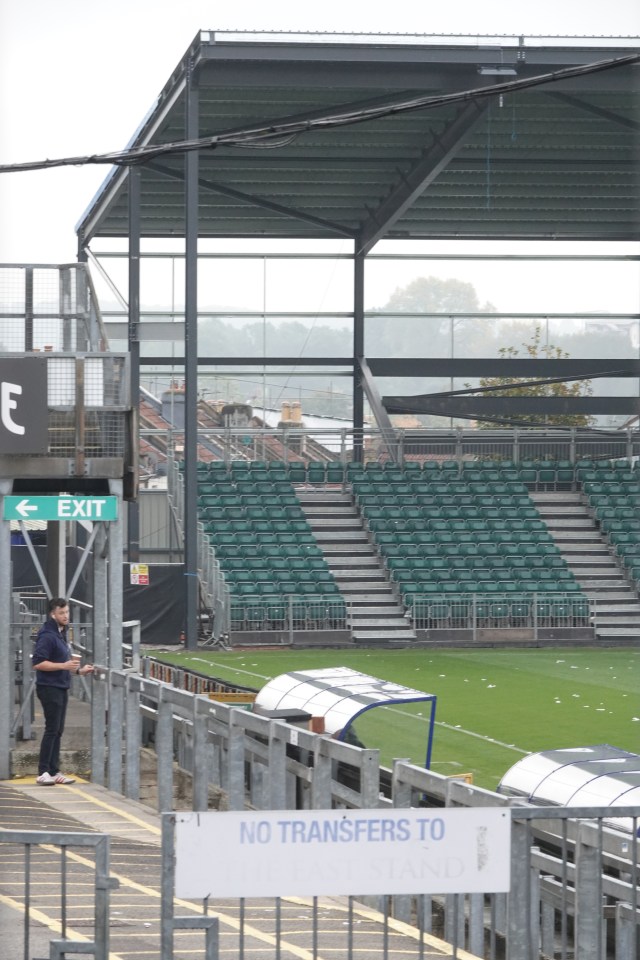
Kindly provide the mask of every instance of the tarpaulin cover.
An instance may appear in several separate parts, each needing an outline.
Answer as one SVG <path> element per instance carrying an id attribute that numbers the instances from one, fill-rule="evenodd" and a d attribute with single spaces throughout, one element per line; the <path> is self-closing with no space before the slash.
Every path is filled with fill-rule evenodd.
<path id="1" fill-rule="evenodd" d="M 149 564 L 149 585 L 130 585 L 129 564 L 123 564 L 124 620 L 141 620 L 141 641 L 146 644 L 178 644 L 185 623 L 184 578 L 184 568 L 182 564 Z"/>
<path id="2" fill-rule="evenodd" d="M 129 563 L 124 563 L 123 568 L 123 621 L 141 620 L 141 639 L 143 643 L 163 645 L 178 644 L 185 620 L 184 585 L 184 568 L 182 564 L 149 564 L 149 585 L 131 585 Z M 11 556 L 13 571 L 13 589 L 18 590 L 27 587 L 37 587 L 41 582 L 27 546 L 11 545 Z M 89 556 L 73 592 L 74 599 L 92 604 L 92 562 Z M 70 580 L 80 560 L 82 553 L 81 548 L 67 547 L 67 579 Z M 33 548 L 43 571 L 47 569 L 46 547 L 38 546 Z"/>

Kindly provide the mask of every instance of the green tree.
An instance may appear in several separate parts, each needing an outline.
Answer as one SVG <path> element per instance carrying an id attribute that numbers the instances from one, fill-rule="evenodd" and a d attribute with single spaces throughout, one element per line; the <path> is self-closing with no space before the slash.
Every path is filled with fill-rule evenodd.
<path id="1" fill-rule="evenodd" d="M 524 378 L 517 379 L 505 377 L 486 377 L 479 380 L 479 385 L 484 388 L 501 387 L 512 384 L 513 389 L 499 391 L 498 396 L 554 397 L 575 397 L 592 395 L 591 381 L 585 380 L 542 383 Z M 570 356 L 566 351 L 551 344 L 541 344 L 542 328 L 537 325 L 530 341 L 522 344 L 525 355 L 532 359 L 565 359 Z M 592 425 L 593 418 L 580 414 L 564 414 L 560 415 L 544 415 L 545 425 L 556 426 L 586 427 Z M 533 427 L 539 425 L 541 417 L 535 414 L 518 416 L 518 420 L 523 426 L 529 424 Z M 513 358 L 521 355 L 520 350 L 512 346 L 500 348 L 499 353 L 503 358 Z M 477 426 L 481 429 L 495 429 L 496 424 L 492 421 L 478 421 Z"/>

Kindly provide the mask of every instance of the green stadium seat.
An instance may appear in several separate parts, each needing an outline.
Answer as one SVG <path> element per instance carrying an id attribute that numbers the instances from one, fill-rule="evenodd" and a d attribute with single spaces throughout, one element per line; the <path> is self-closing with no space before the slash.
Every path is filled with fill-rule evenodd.
<path id="1" fill-rule="evenodd" d="M 289 480 L 292 484 L 303 484 L 306 480 L 306 469 L 304 463 L 294 462 L 290 462 L 287 467 L 287 472 Z"/>
<path id="2" fill-rule="evenodd" d="M 345 468 L 343 463 L 339 462 L 331 462 L 326 465 L 326 482 L 333 484 L 343 484 L 345 477 Z"/>

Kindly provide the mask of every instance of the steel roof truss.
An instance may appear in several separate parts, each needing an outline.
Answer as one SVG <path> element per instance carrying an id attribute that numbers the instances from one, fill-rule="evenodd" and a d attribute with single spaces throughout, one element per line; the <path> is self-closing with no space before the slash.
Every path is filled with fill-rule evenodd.
<path id="1" fill-rule="evenodd" d="M 298 219 L 319 226 L 328 231 L 353 239 L 354 233 L 344 226 L 328 220 L 304 213 L 298 210 L 257 197 L 207 179 L 200 177 L 198 183 L 200 189 L 232 198 L 256 207 L 269 210 L 290 219 Z M 155 162 L 147 164 L 148 168 L 159 174 L 181 182 L 185 181 L 183 172 L 172 170 Z"/>
<path id="2" fill-rule="evenodd" d="M 462 107 L 440 137 L 432 132 L 433 142 L 429 148 L 424 151 L 420 159 L 406 175 L 400 174 L 400 180 L 390 194 L 361 226 L 359 253 L 368 253 L 376 243 L 388 233 L 394 225 L 448 165 L 461 148 L 466 138 L 477 122 L 487 109 L 488 101 L 472 101 Z"/>

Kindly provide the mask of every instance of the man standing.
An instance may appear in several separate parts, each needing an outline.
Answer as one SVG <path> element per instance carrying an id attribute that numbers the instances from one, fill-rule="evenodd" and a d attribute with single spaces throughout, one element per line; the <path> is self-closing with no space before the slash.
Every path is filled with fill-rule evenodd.
<path id="1" fill-rule="evenodd" d="M 55 598 L 49 601 L 49 617 L 39 630 L 32 657 L 32 663 L 36 673 L 36 691 L 44 712 L 45 728 L 40 748 L 37 784 L 45 786 L 75 783 L 74 779 L 61 774 L 59 768 L 60 745 L 63 732 L 72 673 L 85 675 L 93 672 L 93 665 L 80 666 L 80 658 L 72 656 L 67 634 L 69 611 L 67 600 L 63 598 Z"/>

